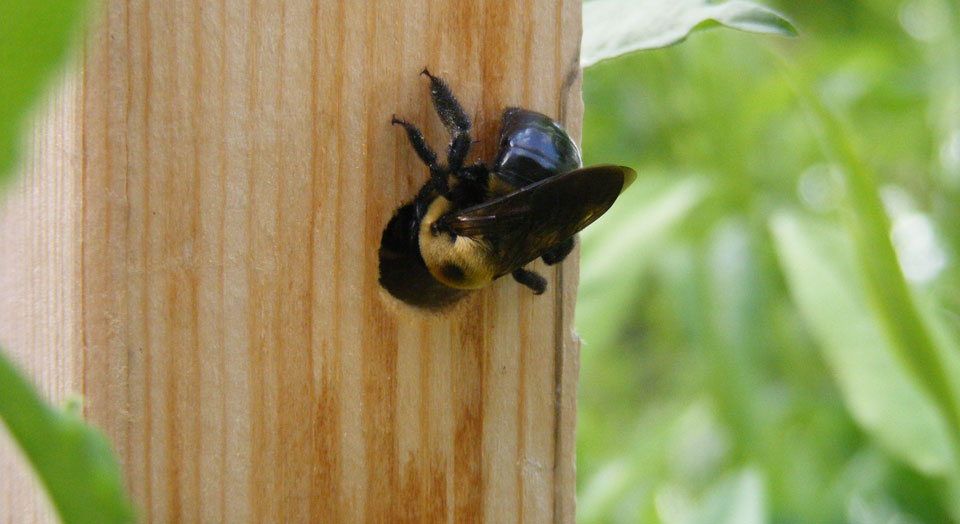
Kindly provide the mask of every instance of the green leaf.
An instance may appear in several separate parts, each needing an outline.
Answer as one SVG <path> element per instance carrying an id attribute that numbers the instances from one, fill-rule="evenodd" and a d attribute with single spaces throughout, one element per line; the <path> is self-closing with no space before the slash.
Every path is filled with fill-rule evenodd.
<path id="1" fill-rule="evenodd" d="M 652 470 L 660 469 L 666 459 L 664 450 L 680 439 L 678 418 L 695 411 L 695 416 L 702 413 L 701 406 L 690 407 L 680 402 L 671 401 L 658 405 L 650 406 L 649 410 L 637 413 L 635 421 L 620 421 L 617 430 L 627 432 L 625 442 L 630 444 L 610 451 L 616 454 L 603 464 L 594 474 L 587 476 L 577 474 L 582 485 L 577 491 L 577 522 L 587 524 L 611 522 L 610 515 L 621 511 L 623 505 L 645 504 L 651 497 L 651 486 L 642 481 Z M 631 513 L 630 518 L 621 519 L 622 523 L 639 521 L 631 506 L 626 512 Z"/>
<path id="2" fill-rule="evenodd" d="M 40 1 L 0 0 L 0 184 L 4 181 L 14 167 L 18 155 L 21 131 L 25 118 L 42 94 L 50 76 L 62 62 L 79 32 L 87 2 L 79 0 L 65 1 Z"/>
<path id="3" fill-rule="evenodd" d="M 617 336 L 615 326 L 620 326 L 630 313 L 630 300 L 637 294 L 638 283 L 646 268 L 645 262 L 654 245 L 668 232 L 677 227 L 707 196 L 708 185 L 704 180 L 692 177 L 666 183 L 652 178 L 639 179 L 619 198 L 615 206 L 582 234 L 583 260 L 578 297 L 577 327 L 586 342 L 602 348 L 610 338 Z"/>
<path id="4" fill-rule="evenodd" d="M 688 520 L 693 524 L 763 524 L 769 521 L 766 508 L 764 480 L 760 472 L 752 468 L 745 468 L 734 474 L 728 475 L 709 489 L 695 514 Z"/>
<path id="5" fill-rule="evenodd" d="M 829 227 L 793 214 L 781 213 L 773 218 L 771 224 L 776 249 L 792 295 L 819 344 L 819 348 L 839 385 L 853 418 L 885 448 L 924 474 L 944 476 L 955 472 L 956 461 L 949 427 L 938 405 L 904 368 L 895 356 L 892 341 L 867 304 L 868 297 L 856 270 L 853 242 L 836 227 Z"/>
<path id="6" fill-rule="evenodd" d="M 583 33 L 580 62 L 583 68 L 601 61 L 635 51 L 664 47 L 680 42 L 692 32 L 697 30 L 721 25 L 745 31 L 795 36 L 798 30 L 790 22 L 774 10 L 747 1 L 735 0 L 719 4 L 710 3 L 706 0 L 597 0 L 583 4 Z"/>
<path id="7" fill-rule="evenodd" d="M 132 504 L 126 496 L 118 464 L 104 435 L 98 430 L 84 423 L 80 418 L 76 401 L 69 403 L 66 410 L 59 412 L 49 407 L 0 350 L 0 416 L 10 433 L 23 451 L 47 490 L 57 512 L 65 524 L 121 524 L 133 522 L 135 518 Z"/>
<path id="8" fill-rule="evenodd" d="M 949 339 L 938 335 L 934 330 L 935 320 L 923 309 L 906 282 L 890 237 L 890 223 L 879 195 L 875 172 L 868 166 L 855 142 L 856 135 L 823 104 L 807 83 L 791 71 L 790 66 L 784 62 L 783 66 L 804 101 L 808 104 L 817 125 L 824 150 L 842 168 L 840 172 L 847 187 L 848 203 L 843 209 L 845 223 L 853 241 L 857 269 L 861 275 L 868 302 L 886 335 L 890 337 L 890 346 L 899 363 L 937 404 L 947 423 L 955 447 L 960 448 L 960 366 L 956 352 L 948 345 Z"/>

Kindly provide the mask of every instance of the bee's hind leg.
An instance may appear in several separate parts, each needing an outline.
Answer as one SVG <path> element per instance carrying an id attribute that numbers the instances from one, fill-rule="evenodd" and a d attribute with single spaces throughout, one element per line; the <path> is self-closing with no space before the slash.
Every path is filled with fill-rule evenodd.
<path id="1" fill-rule="evenodd" d="M 565 241 L 559 243 L 542 255 L 542 260 L 549 265 L 553 265 L 561 262 L 568 256 L 575 246 L 575 241 L 573 236 Z"/>
<path id="2" fill-rule="evenodd" d="M 519 268 L 512 272 L 512 277 L 519 283 L 533 290 L 534 294 L 539 295 L 545 291 L 547 283 L 546 279 L 537 273 L 532 271 L 526 270 L 522 268 Z"/>

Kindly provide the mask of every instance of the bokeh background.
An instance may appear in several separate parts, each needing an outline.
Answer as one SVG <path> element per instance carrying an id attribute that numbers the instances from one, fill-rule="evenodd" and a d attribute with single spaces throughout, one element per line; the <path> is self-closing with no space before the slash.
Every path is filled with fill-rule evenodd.
<path id="1" fill-rule="evenodd" d="M 960 68 L 960 5 L 952 0 L 782 0 L 762 2 L 791 18 L 801 35 L 792 39 L 720 29 L 697 32 L 677 47 L 641 52 L 601 63 L 585 71 L 584 163 L 614 162 L 635 167 L 641 176 L 614 209 L 582 235 L 582 273 L 576 325 L 583 342 L 578 415 L 578 519 L 579 523 L 934 523 L 957 521 L 957 428 L 948 411 L 955 400 L 940 398 L 911 360 L 924 358 L 909 342 L 898 349 L 895 333 L 934 333 L 948 390 L 955 392 L 956 333 L 960 330 Z M 872 239 L 857 228 L 867 219 L 855 204 L 848 171 L 862 168 L 879 198 L 900 269 L 868 277 Z M 890 313 L 870 289 L 894 287 L 907 283 L 922 323 Z M 830 153 L 851 143 L 859 166 Z M 817 108 L 821 106 L 842 123 L 832 135 Z"/>

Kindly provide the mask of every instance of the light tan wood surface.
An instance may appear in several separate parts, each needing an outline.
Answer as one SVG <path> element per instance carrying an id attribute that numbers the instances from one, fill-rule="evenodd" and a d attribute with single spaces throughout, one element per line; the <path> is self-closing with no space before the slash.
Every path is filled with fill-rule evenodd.
<path id="1" fill-rule="evenodd" d="M 55 402 L 72 392 L 83 394 L 85 417 L 104 428 L 120 455 L 126 480 L 146 522 L 573 523 L 575 394 L 579 347 L 571 328 L 576 279 L 575 255 L 559 269 L 533 266 L 549 279 L 548 293 L 537 297 L 507 277 L 442 315 L 420 313 L 395 301 L 378 287 L 377 250 L 382 230 L 395 208 L 413 195 L 428 175 L 399 129 L 389 125 L 393 113 L 420 124 L 436 149 L 445 150 L 446 136 L 431 107 L 423 67 L 445 78 L 475 121 L 478 157 L 492 159 L 501 110 L 518 104 L 559 118 L 578 137 L 581 117 L 579 64 L 580 2 L 576 0 L 214 2 L 178 0 L 164 3 L 104 1 L 76 72 L 67 74 L 41 112 L 19 182 L 4 195 L 0 216 L 0 342 Z M 49 522 L 49 511 L 5 435 L 0 440 L 0 523 Z"/>

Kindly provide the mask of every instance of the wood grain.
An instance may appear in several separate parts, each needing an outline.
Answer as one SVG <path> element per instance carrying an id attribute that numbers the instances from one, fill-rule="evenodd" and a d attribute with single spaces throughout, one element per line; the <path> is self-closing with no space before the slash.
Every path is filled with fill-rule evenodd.
<path id="1" fill-rule="evenodd" d="M 146 522 L 485 522 L 574 523 L 574 430 L 578 343 L 571 329 L 577 258 L 556 269 L 537 266 L 549 279 L 548 293 L 538 297 L 506 278 L 443 315 L 420 313 L 394 301 L 377 284 L 377 248 L 382 230 L 395 208 L 414 194 L 427 176 L 402 134 L 388 123 L 394 113 L 422 125 L 429 141 L 440 148 L 447 138 L 430 105 L 422 67 L 445 77 L 475 120 L 480 158 L 491 158 L 501 110 L 517 104 L 561 118 L 575 135 L 580 125 L 579 65 L 580 1 L 567 0 L 215 2 L 173 1 L 164 3 L 107 1 L 83 52 L 81 73 L 68 74 L 40 117 L 20 183 L 0 207 L 0 339 L 54 401 L 73 391 L 85 395 L 85 415 L 107 431 L 121 457 L 127 481 Z M 50 512 L 4 436 L 0 483 L 0 522 L 47 522 Z"/>

